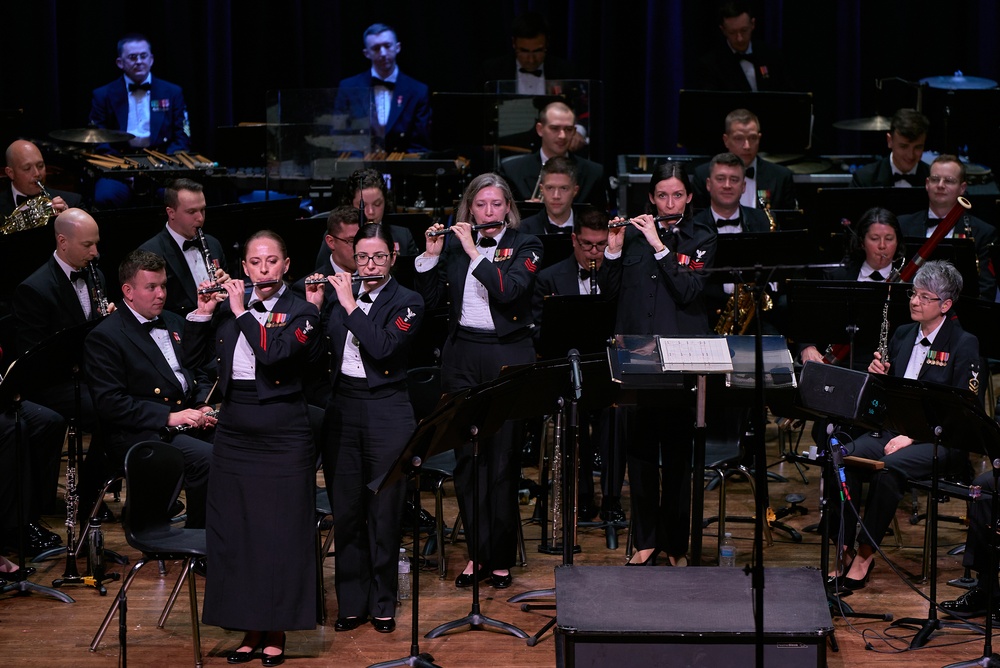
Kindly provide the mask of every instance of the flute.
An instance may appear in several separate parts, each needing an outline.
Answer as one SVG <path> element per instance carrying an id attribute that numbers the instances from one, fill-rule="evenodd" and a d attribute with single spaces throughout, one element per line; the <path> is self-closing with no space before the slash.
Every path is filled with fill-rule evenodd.
<path id="1" fill-rule="evenodd" d="M 352 282 L 365 281 L 376 281 L 385 279 L 388 276 L 381 274 L 374 275 L 365 276 L 357 275 L 352 275 Z M 320 285 L 328 283 L 328 277 L 321 277 L 319 278 L 307 278 L 304 282 L 305 285 Z"/>
<path id="2" fill-rule="evenodd" d="M 224 285 L 218 285 L 198 289 L 198 293 L 199 295 L 218 293 L 227 291 Z M 273 279 L 247 284 L 244 286 L 248 289 L 252 288 L 269 286 L 282 282 L 278 279 Z"/>
<path id="3" fill-rule="evenodd" d="M 505 221 L 495 221 L 486 223 L 474 225 L 470 228 L 474 231 L 502 226 L 506 224 Z M 453 228 L 450 227 L 439 230 L 429 232 L 425 235 L 429 237 L 435 237 L 455 232 Z"/>
<path id="4" fill-rule="evenodd" d="M 679 221 L 684 218 L 684 214 L 669 214 L 665 215 L 656 216 L 653 218 L 654 222 L 675 221 Z M 630 218 L 617 222 L 609 223 L 608 226 L 611 229 L 622 227 L 629 225 L 635 220 Z"/>

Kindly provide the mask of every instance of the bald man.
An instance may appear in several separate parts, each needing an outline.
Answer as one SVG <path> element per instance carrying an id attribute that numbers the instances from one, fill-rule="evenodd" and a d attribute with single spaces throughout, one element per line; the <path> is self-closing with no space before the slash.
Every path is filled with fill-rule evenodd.
<path id="1" fill-rule="evenodd" d="M 24 140 L 17 140 L 7 147 L 5 155 L 6 162 L 4 171 L 8 180 L 0 183 L 0 219 L 7 217 L 27 199 L 33 198 L 41 194 L 40 182 L 44 185 L 46 177 L 46 166 L 40 150 L 31 142 Z M 53 189 L 47 189 L 52 198 L 53 213 L 57 215 L 70 208 L 77 207 L 81 204 L 81 196 L 77 194 Z"/>

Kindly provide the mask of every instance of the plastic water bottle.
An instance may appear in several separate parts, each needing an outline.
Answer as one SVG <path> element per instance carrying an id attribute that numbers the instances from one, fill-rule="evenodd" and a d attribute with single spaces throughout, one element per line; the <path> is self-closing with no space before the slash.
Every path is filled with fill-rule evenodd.
<path id="1" fill-rule="evenodd" d="M 732 540 L 731 533 L 726 532 L 723 540 L 719 547 L 719 567 L 736 567 L 736 557 L 737 553 L 735 544 Z"/>
<path id="2" fill-rule="evenodd" d="M 400 557 L 398 563 L 398 583 L 397 596 L 400 601 L 410 599 L 411 595 L 410 564 L 409 560 L 406 554 L 405 548 L 400 548 Z"/>
<path id="3" fill-rule="evenodd" d="M 103 580 L 104 572 L 104 536 L 101 527 L 101 521 L 98 519 L 93 519 L 88 528 L 88 549 L 87 558 L 88 572 L 99 581 Z"/>

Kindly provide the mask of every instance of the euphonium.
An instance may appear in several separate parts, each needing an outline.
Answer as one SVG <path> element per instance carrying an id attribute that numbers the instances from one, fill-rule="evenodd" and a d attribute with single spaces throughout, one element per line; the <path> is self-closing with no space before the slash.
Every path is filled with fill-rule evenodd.
<path id="1" fill-rule="evenodd" d="M 40 181 L 35 181 L 42 193 L 24 202 L 9 215 L 0 226 L 0 234 L 6 235 L 46 225 L 49 219 L 53 214 L 52 199 Z"/>

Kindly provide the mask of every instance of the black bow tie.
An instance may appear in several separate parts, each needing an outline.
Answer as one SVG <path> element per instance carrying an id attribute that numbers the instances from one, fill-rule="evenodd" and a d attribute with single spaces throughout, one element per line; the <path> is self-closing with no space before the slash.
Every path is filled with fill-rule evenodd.
<path id="1" fill-rule="evenodd" d="M 585 281 L 590 280 L 592 273 L 589 269 L 581 268 L 580 267 L 579 272 L 580 280 Z"/>
<path id="2" fill-rule="evenodd" d="M 364 292 L 359 296 L 358 301 L 370 304 L 374 302 L 368 292 Z"/>
<path id="3" fill-rule="evenodd" d="M 147 332 L 151 332 L 153 329 L 158 328 L 166 330 L 166 326 L 162 319 L 156 317 L 156 319 L 143 323 L 143 327 L 145 328 Z"/>
<path id="4" fill-rule="evenodd" d="M 756 63 L 755 53 L 743 52 L 734 52 L 734 56 L 737 62 L 744 60 L 746 60 L 752 63 Z"/>
<path id="5" fill-rule="evenodd" d="M 893 176 L 894 184 L 901 181 L 905 181 L 914 187 L 919 187 L 924 185 L 924 179 L 919 178 L 916 174 L 894 174 Z"/>
<path id="6" fill-rule="evenodd" d="M 877 270 L 871 273 L 868 277 L 870 281 L 877 282 L 881 282 L 885 281 L 885 277 Z"/>
<path id="7" fill-rule="evenodd" d="M 742 224 L 739 218 L 735 219 L 716 219 L 716 224 L 718 228 L 729 226 L 733 226 L 738 227 Z"/>
<path id="8" fill-rule="evenodd" d="M 199 238 L 195 236 L 195 238 L 184 241 L 182 245 L 182 250 L 186 251 L 193 248 L 200 251 L 202 250 Z"/>
<path id="9" fill-rule="evenodd" d="M 551 223 L 547 223 L 547 232 L 550 234 L 564 234 L 572 232 L 572 226 L 561 226 L 555 225 Z"/>
<path id="10" fill-rule="evenodd" d="M 927 347 L 931 347 L 932 343 L 927 337 L 924 337 L 919 343 L 919 345 Z"/>
<path id="11" fill-rule="evenodd" d="M 371 87 L 381 86 L 386 88 L 391 91 L 395 86 L 395 82 L 386 81 L 378 78 L 379 77 L 371 77 L 371 81 L 370 83 Z"/>
<path id="12" fill-rule="evenodd" d="M 524 68 L 519 68 L 519 73 L 528 74 L 537 77 L 542 77 L 543 73 L 542 69 L 532 70 L 528 70 Z"/>
<path id="13" fill-rule="evenodd" d="M 925 222 L 927 229 L 934 228 L 939 224 L 941 220 L 940 218 L 928 217 Z"/>
<path id="14" fill-rule="evenodd" d="M 266 313 L 268 308 L 264 305 L 262 301 L 256 301 L 248 306 L 249 308 L 257 312 L 262 313 Z"/>
<path id="15" fill-rule="evenodd" d="M 75 283 L 78 280 L 84 280 L 86 283 L 86 272 L 82 271 L 83 270 L 78 271 L 72 270 L 69 275 L 69 279 L 71 283 Z"/>
<path id="16" fill-rule="evenodd" d="M 482 247 L 492 247 L 497 245 L 496 239 L 488 237 L 481 237 L 476 244 Z"/>
<path id="17" fill-rule="evenodd" d="M 751 166 L 752 167 L 747 167 L 745 171 L 745 177 L 749 179 L 754 179 L 755 175 L 755 167 Z"/>
<path id="18" fill-rule="evenodd" d="M 30 198 L 26 196 L 18 193 L 15 197 L 15 204 L 18 208 L 24 203 L 28 201 Z"/>
<path id="19" fill-rule="evenodd" d="M 146 91 L 150 91 L 151 87 L 151 84 L 147 82 L 139 84 L 133 83 L 128 83 L 128 92 L 131 94 L 138 90 Z"/>

